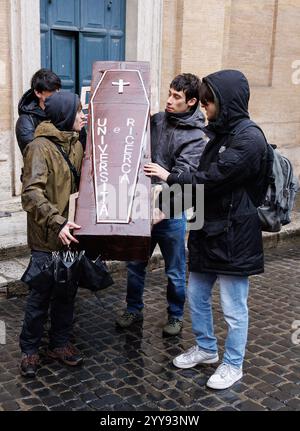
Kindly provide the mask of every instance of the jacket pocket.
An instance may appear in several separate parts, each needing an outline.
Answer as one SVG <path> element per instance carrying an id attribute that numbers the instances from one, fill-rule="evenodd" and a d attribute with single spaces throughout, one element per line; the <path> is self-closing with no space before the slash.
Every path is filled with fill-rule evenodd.
<path id="1" fill-rule="evenodd" d="M 237 217 L 233 221 L 232 229 L 234 233 L 233 238 L 232 246 L 233 258 L 235 262 L 239 265 L 245 265 L 246 262 L 249 266 L 254 265 L 257 260 L 260 260 L 263 253 L 262 241 L 262 237 L 259 218 L 256 210 L 255 213 Z"/>
<path id="2" fill-rule="evenodd" d="M 206 221 L 202 229 L 203 233 L 203 245 L 204 259 L 216 263 L 224 264 L 225 263 L 231 263 L 232 259 L 232 232 L 231 223 L 226 220 L 213 221 L 209 222 Z"/>

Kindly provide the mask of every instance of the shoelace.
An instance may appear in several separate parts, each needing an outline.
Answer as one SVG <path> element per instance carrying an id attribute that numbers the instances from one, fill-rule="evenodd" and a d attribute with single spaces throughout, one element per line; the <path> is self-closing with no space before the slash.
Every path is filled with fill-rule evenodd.
<path id="1" fill-rule="evenodd" d="M 176 322 L 176 320 L 174 319 L 169 319 L 168 324 L 171 326 L 175 326 Z"/>
<path id="2" fill-rule="evenodd" d="M 134 318 L 135 316 L 135 314 L 127 311 L 124 313 L 124 317 L 127 318 Z"/>
<path id="3" fill-rule="evenodd" d="M 24 359 L 25 364 L 28 365 L 34 365 L 38 364 L 39 360 L 39 359 L 38 355 L 27 355 Z"/>
<path id="4" fill-rule="evenodd" d="M 197 352 L 198 347 L 196 346 L 192 346 L 191 348 L 187 350 L 184 354 L 184 356 L 189 356 L 190 354 L 195 352 L 196 350 Z"/>
<path id="5" fill-rule="evenodd" d="M 71 344 L 68 344 L 67 346 L 68 350 L 71 355 L 79 353 L 78 352 L 77 350 L 76 347 Z"/>
<path id="6" fill-rule="evenodd" d="M 66 356 L 72 356 L 73 354 L 77 354 L 77 350 L 73 345 L 69 344 L 67 344 L 67 345 L 61 348 L 57 349 L 59 352 Z"/>
<path id="7" fill-rule="evenodd" d="M 181 322 L 179 320 L 175 318 L 172 318 L 168 320 L 168 324 L 172 326 L 175 326 L 177 322 Z"/>
<path id="8" fill-rule="evenodd" d="M 224 363 L 220 365 L 216 371 L 216 373 L 218 373 L 223 379 L 226 375 L 230 370 L 229 365 Z"/>

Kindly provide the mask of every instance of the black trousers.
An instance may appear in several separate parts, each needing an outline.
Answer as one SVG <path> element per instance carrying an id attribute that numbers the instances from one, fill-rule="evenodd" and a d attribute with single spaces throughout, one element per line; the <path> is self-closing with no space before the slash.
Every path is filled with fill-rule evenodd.
<path id="1" fill-rule="evenodd" d="M 50 305 L 50 312 L 51 328 L 49 332 L 49 338 L 50 342 L 49 347 L 51 349 L 65 346 L 68 342 L 71 334 L 72 328 L 74 308 L 74 299 L 66 303 L 57 298 L 52 296 L 53 286 L 41 286 L 31 289 L 26 305 L 24 320 L 22 330 L 20 336 L 20 345 L 22 353 L 32 354 L 38 352 L 44 329 L 44 325 L 47 319 Z M 33 259 L 45 260 L 52 254 L 47 252 L 32 251 L 31 255 Z"/>

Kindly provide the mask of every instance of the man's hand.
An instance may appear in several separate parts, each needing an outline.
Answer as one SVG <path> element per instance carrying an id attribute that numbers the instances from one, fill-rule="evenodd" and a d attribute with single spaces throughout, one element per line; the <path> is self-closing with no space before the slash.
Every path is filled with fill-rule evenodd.
<path id="1" fill-rule="evenodd" d="M 165 169 L 159 165 L 155 163 L 149 163 L 144 166 L 144 172 L 146 176 L 155 176 L 163 180 L 164 181 L 166 181 L 170 173 Z"/>
<path id="2" fill-rule="evenodd" d="M 79 243 L 79 241 L 71 235 L 70 230 L 71 229 L 75 229 L 73 228 L 79 229 L 82 227 L 72 222 L 68 221 L 66 225 L 61 229 L 58 236 L 64 245 L 70 245 L 71 242 Z"/>

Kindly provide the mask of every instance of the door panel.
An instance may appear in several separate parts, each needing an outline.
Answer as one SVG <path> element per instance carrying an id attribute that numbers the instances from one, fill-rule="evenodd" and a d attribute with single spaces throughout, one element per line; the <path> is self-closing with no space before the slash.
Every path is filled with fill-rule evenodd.
<path id="1" fill-rule="evenodd" d="M 125 1 L 123 0 L 112 0 L 111 3 L 111 9 L 108 9 L 108 16 L 110 16 L 110 27 L 111 29 L 120 30 L 124 33 L 125 29 Z"/>
<path id="2" fill-rule="evenodd" d="M 76 90 L 76 71 L 77 67 L 76 54 L 76 41 L 77 37 L 76 33 L 53 30 L 52 33 L 51 49 L 52 53 L 52 67 L 53 71 L 59 75 L 62 81 L 62 87 L 67 90 L 75 92 Z"/>
<path id="3" fill-rule="evenodd" d="M 79 24 L 79 0 L 52 0 L 48 7 L 49 13 L 49 23 L 51 26 L 60 27 L 58 28 L 65 27 L 71 28 L 74 30 L 78 30 Z"/>
<path id="4" fill-rule="evenodd" d="M 111 61 L 120 60 L 120 58 L 123 58 L 124 46 L 124 40 L 123 36 L 116 36 L 110 35 L 109 42 L 109 49 L 108 56 Z"/>
<path id="5" fill-rule="evenodd" d="M 41 24 L 45 24 L 48 25 L 48 12 L 49 8 L 47 7 L 48 3 L 48 0 L 41 0 L 40 3 L 40 20 Z"/>
<path id="6" fill-rule="evenodd" d="M 100 38 L 99 34 L 91 33 L 81 33 L 79 38 L 80 52 L 81 65 L 79 70 L 80 72 L 80 76 L 79 80 L 80 82 L 80 86 L 89 86 L 91 81 L 92 65 L 93 63 L 100 58 L 107 58 L 108 55 L 107 50 L 107 39 L 106 35 Z"/>
<path id="7" fill-rule="evenodd" d="M 105 30 L 105 15 L 106 5 L 104 0 L 99 1 L 97 0 L 84 0 L 86 1 L 81 1 L 80 6 L 80 31 L 89 31 L 93 29 L 96 30 Z"/>
<path id="8" fill-rule="evenodd" d="M 41 0 L 40 5 L 40 20 L 41 26 L 40 24 L 41 32 L 41 61 L 42 67 L 49 68 L 51 68 L 51 60 L 50 37 L 50 28 L 48 24 L 48 6 L 47 8 L 48 1 L 46 0 Z"/>
<path id="9" fill-rule="evenodd" d="M 99 60 L 125 60 L 125 25 L 126 17 L 125 10 L 126 0 L 40 0 L 41 32 L 41 51 L 42 67 L 50 68 L 61 77 L 63 88 L 73 91 L 80 91 L 80 87 L 90 85 L 93 61 Z"/>
<path id="10" fill-rule="evenodd" d="M 41 31 L 41 57 L 42 67 L 47 68 L 51 68 L 51 55 L 50 38 L 50 34 L 51 34 L 50 30 L 46 31 Z"/>
<path id="11" fill-rule="evenodd" d="M 126 58 L 125 57 L 125 0 L 107 0 L 108 4 L 107 11 L 107 16 L 106 25 L 109 29 L 108 48 L 108 56 L 109 60 L 118 60 Z"/>

